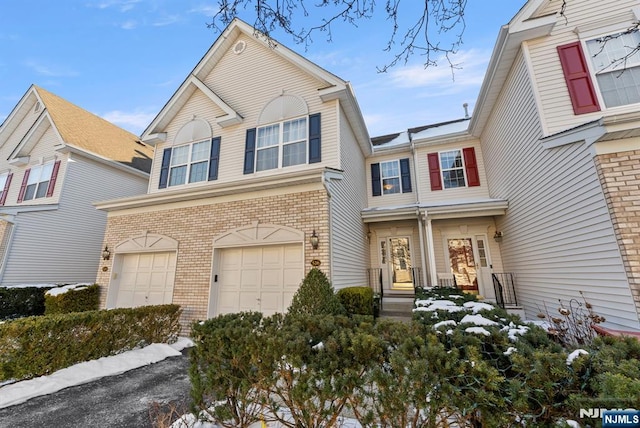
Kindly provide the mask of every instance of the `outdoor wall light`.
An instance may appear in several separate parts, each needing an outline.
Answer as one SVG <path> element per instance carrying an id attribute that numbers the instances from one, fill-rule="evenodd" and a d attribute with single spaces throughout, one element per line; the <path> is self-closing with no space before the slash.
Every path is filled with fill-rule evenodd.
<path id="1" fill-rule="evenodd" d="M 314 229 L 311 236 L 309 240 L 311 245 L 314 250 L 318 249 L 319 243 L 319 238 L 317 234 L 316 233 L 315 229 Z"/>
<path id="2" fill-rule="evenodd" d="M 105 247 L 101 254 L 104 261 L 111 259 L 110 258 L 111 253 L 107 245 L 105 245 Z"/>
<path id="3" fill-rule="evenodd" d="M 495 242 L 499 243 L 500 242 L 501 242 L 503 237 L 503 233 L 500 231 L 496 231 L 493 237 Z"/>

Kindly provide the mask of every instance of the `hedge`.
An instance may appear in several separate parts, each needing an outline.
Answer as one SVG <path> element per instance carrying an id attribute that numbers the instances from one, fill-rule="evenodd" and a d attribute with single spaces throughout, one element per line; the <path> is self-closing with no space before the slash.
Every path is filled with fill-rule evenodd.
<path id="1" fill-rule="evenodd" d="M 170 343 L 176 340 L 180 330 L 179 319 L 181 311 L 178 305 L 163 305 L 94 311 L 23 318 L 0 324 L 0 381 L 12 379 L 18 380 L 48 374 L 76 363 L 116 354 L 153 343 Z"/>
<path id="2" fill-rule="evenodd" d="M 371 288 L 362 286 L 358 287 L 349 287 L 338 290 L 336 294 L 344 307 L 349 314 L 362 315 L 374 315 L 374 294 Z"/>
<path id="3" fill-rule="evenodd" d="M 48 315 L 95 310 L 99 307 L 100 292 L 98 284 L 77 286 L 72 285 L 63 287 L 69 290 L 60 294 L 52 294 L 49 292 L 45 293 L 45 314 Z"/>
<path id="4" fill-rule="evenodd" d="M 45 314 L 45 292 L 54 287 L 0 287 L 0 320 L 4 320 Z"/>

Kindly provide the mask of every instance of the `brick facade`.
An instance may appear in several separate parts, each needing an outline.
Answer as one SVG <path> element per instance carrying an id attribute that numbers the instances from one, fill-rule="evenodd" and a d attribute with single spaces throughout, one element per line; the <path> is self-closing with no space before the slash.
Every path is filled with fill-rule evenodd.
<path id="1" fill-rule="evenodd" d="M 307 238 L 305 244 L 305 272 L 311 269 L 311 261 L 316 258 L 322 262 L 320 268 L 329 276 L 329 201 L 325 190 L 312 191 L 182 208 L 168 209 L 129 215 L 111 215 L 108 219 L 105 235 L 105 244 L 114 249 L 118 243 L 147 232 L 168 236 L 178 241 L 178 248 L 173 303 L 181 305 L 183 312 L 181 321 L 184 334 L 188 334 L 187 326 L 194 320 L 206 318 L 211 278 L 213 239 L 224 232 L 256 222 L 290 227 L 302 231 L 308 237 L 315 228 L 322 242 L 317 250 L 313 250 Z M 105 307 L 114 256 L 110 260 L 102 261 L 96 280 L 101 286 L 101 307 Z"/>
<path id="2" fill-rule="evenodd" d="M 595 159 L 596 166 L 610 214 L 631 290 L 638 313 L 640 314 L 640 181 L 640 150 L 635 150 L 615 153 L 598 155 Z"/>

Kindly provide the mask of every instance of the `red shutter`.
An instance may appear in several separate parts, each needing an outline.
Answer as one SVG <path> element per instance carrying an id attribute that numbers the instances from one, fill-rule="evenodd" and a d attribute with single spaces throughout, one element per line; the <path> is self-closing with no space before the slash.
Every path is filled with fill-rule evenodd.
<path id="1" fill-rule="evenodd" d="M 442 181 L 440 171 L 440 166 L 439 157 L 438 153 L 428 153 L 428 163 L 431 188 L 432 191 L 437 190 L 442 190 Z"/>
<path id="2" fill-rule="evenodd" d="M 5 205 L 6 200 L 8 192 L 11 182 L 13 174 L 9 173 L 6 179 L 5 185 L 1 195 L 0 198 L 0 205 Z"/>
<path id="3" fill-rule="evenodd" d="M 30 168 L 25 171 L 23 179 L 19 193 L 17 202 L 19 203 L 23 202 L 26 189 L 29 176 L 30 172 Z"/>
<path id="4" fill-rule="evenodd" d="M 46 197 L 50 197 L 53 195 L 56 182 L 60 164 L 61 162 L 62 161 L 58 160 L 54 163 L 52 174 L 50 178 L 47 190 Z"/>
<path id="5" fill-rule="evenodd" d="M 478 169 L 475 153 L 475 149 L 473 147 L 463 148 L 463 156 L 464 160 L 467 183 L 468 187 L 480 186 L 479 174 Z"/>
<path id="6" fill-rule="evenodd" d="M 566 45 L 558 46 L 557 49 L 574 112 L 576 115 L 599 111 L 600 109 L 597 97 L 584 54 L 582 50 L 580 42 L 575 42 Z"/>

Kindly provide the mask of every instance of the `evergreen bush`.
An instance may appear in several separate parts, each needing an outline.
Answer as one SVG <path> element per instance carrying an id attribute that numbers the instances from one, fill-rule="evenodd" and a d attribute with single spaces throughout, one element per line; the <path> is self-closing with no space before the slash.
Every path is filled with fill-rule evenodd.
<path id="1" fill-rule="evenodd" d="M 78 286 L 74 285 L 55 288 L 45 293 L 45 315 L 49 315 L 76 312 L 80 312 L 93 310 L 97 310 L 99 306 L 100 292 L 98 283 L 90 285 L 84 285 Z M 59 293 L 52 293 L 56 290 L 64 291 Z"/>
<path id="2" fill-rule="evenodd" d="M 0 324 L 0 381 L 11 379 L 18 380 L 48 374 L 76 363 L 116 354 L 153 343 L 170 343 L 176 340 L 180 330 L 179 318 L 181 311 L 178 305 L 162 305 L 95 311 L 90 311 L 22 318 Z"/>
<path id="3" fill-rule="evenodd" d="M 374 294 L 372 289 L 368 287 L 349 287 L 338 290 L 336 294 L 348 314 L 353 315 L 374 315 Z"/>
<path id="4" fill-rule="evenodd" d="M 301 315 L 341 315 L 345 314 L 345 310 L 340 302 L 339 298 L 335 295 L 334 290 L 325 274 L 320 270 L 316 268 L 312 268 L 308 273 L 297 290 L 288 309 L 288 314 L 292 316 Z"/>
<path id="5" fill-rule="evenodd" d="M 54 287 L 0 287 L 0 320 L 5 320 L 23 317 L 42 315 L 45 311 L 45 292 Z"/>

